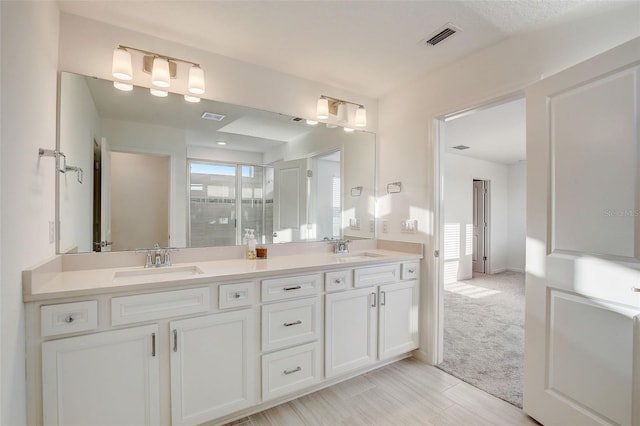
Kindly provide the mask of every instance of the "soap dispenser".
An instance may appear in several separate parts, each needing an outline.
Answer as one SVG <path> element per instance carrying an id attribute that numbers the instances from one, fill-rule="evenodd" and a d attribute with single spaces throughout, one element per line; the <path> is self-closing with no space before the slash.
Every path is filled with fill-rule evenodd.
<path id="1" fill-rule="evenodd" d="M 254 233 L 254 229 L 245 229 L 245 238 L 247 246 L 246 254 L 246 258 L 249 259 L 255 259 L 256 257 L 256 239 Z"/>

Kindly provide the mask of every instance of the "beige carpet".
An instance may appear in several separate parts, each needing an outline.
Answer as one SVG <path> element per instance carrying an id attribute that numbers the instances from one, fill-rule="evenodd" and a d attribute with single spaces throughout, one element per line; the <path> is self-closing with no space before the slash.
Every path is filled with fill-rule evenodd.
<path id="1" fill-rule="evenodd" d="M 500 274 L 490 275 L 475 273 L 473 279 L 445 285 L 444 304 L 444 362 L 437 367 L 493 395 L 522 408 L 524 340 L 524 273 L 506 272 Z"/>

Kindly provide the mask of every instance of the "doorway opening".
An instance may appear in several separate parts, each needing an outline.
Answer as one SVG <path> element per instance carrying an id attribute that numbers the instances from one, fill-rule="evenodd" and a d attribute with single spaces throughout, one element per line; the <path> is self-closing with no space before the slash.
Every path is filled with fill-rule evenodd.
<path id="1" fill-rule="evenodd" d="M 522 406 L 524 343 L 524 250 L 526 238 L 526 143 L 524 98 L 520 95 L 445 117 L 437 122 L 440 151 L 440 173 L 441 182 L 439 230 L 440 250 L 438 284 L 440 315 L 440 347 L 437 367 L 467 382 L 517 406 Z"/>

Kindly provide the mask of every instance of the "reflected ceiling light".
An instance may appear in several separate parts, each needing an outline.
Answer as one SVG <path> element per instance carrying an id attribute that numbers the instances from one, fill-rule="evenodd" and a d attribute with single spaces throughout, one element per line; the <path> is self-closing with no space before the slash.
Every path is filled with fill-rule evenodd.
<path id="1" fill-rule="evenodd" d="M 328 99 L 323 97 L 321 97 L 317 102 L 317 118 L 320 119 L 328 119 L 329 117 L 329 106 Z"/>
<path id="2" fill-rule="evenodd" d="M 224 141 L 218 141 L 217 144 L 222 146 L 228 144 Z"/>
<path id="3" fill-rule="evenodd" d="M 113 51 L 112 72 L 112 76 L 120 80 L 130 81 L 133 77 L 132 66 L 131 54 L 127 50 L 121 46 L 120 46 Z"/>
<path id="4" fill-rule="evenodd" d="M 355 129 L 347 127 L 344 127 L 344 131 L 347 132 L 354 132 L 355 130 Z"/>
<path id="5" fill-rule="evenodd" d="M 131 83 L 127 83 L 118 81 L 114 81 L 113 83 L 115 88 L 116 88 L 123 91 L 131 91 L 133 90 L 133 86 Z"/>
<path id="6" fill-rule="evenodd" d="M 201 98 L 194 96 L 185 94 L 184 97 L 185 101 L 193 103 L 197 103 L 200 102 Z"/>
<path id="7" fill-rule="evenodd" d="M 306 120 L 306 124 L 311 125 L 317 125 L 319 122 L 315 120 Z"/>
<path id="8" fill-rule="evenodd" d="M 362 106 L 360 106 L 356 111 L 355 122 L 355 126 L 358 127 L 366 127 L 367 122 L 366 119 L 366 109 Z"/>
<path id="9" fill-rule="evenodd" d="M 154 88 L 150 88 L 150 92 L 153 96 L 160 97 L 166 97 L 168 96 L 168 92 L 165 90 L 158 89 Z"/>
<path id="10" fill-rule="evenodd" d="M 356 127 L 366 127 L 366 109 L 363 105 L 348 101 L 323 95 L 321 95 L 317 102 L 317 119 L 327 119 L 331 115 L 335 115 L 336 121 L 342 124 L 346 124 L 349 123 L 349 105 L 353 105 L 358 108 L 356 110 L 355 120 L 351 128 Z"/>
<path id="11" fill-rule="evenodd" d="M 142 66 L 143 71 L 151 75 L 151 85 L 165 90 L 171 86 L 171 79 L 177 79 L 178 62 L 187 64 L 190 66 L 187 85 L 189 94 L 201 95 L 205 93 L 205 80 L 204 71 L 199 64 L 186 60 L 168 56 L 145 50 L 123 45 L 119 45 L 114 51 L 113 55 L 112 72 L 113 77 L 118 80 L 131 81 L 133 77 L 131 51 L 134 51 L 143 54 Z M 114 81 L 114 86 L 121 90 L 131 90 L 127 85 L 121 84 L 116 85 Z M 199 102 L 199 97 L 191 96 L 188 100 L 185 95 L 185 100 L 192 102 Z M 159 94 L 164 91 L 155 90 L 156 96 L 167 96 Z"/>
<path id="12" fill-rule="evenodd" d="M 338 126 L 335 124 L 330 123 L 326 123 L 326 127 L 329 129 L 337 128 Z"/>

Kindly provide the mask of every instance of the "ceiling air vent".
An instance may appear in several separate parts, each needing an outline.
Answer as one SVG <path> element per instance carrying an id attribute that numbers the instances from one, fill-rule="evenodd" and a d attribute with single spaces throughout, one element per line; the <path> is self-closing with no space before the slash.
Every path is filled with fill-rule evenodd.
<path id="1" fill-rule="evenodd" d="M 451 148 L 459 150 L 465 150 L 470 148 L 470 147 L 463 145 L 458 145 Z"/>
<path id="2" fill-rule="evenodd" d="M 442 42 L 455 34 L 461 30 L 452 24 L 448 23 L 443 27 L 435 31 L 424 43 L 429 46 L 434 46 Z"/>
<path id="3" fill-rule="evenodd" d="M 204 112 L 201 116 L 202 119 L 205 119 L 215 121 L 222 121 L 225 117 L 224 115 L 208 112 Z"/>

